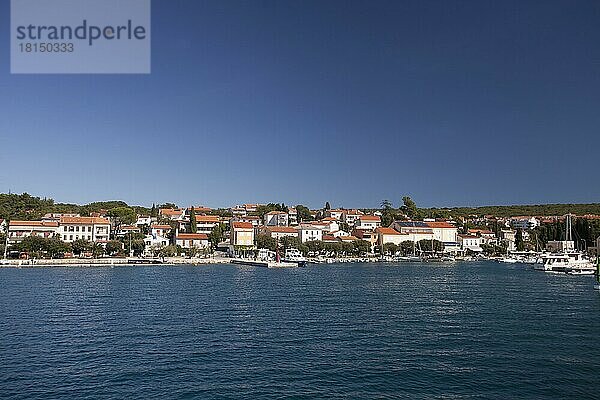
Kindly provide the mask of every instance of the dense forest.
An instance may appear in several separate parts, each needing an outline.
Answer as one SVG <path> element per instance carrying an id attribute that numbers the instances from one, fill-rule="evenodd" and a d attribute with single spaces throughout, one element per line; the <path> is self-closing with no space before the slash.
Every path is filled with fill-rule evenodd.
<path id="1" fill-rule="evenodd" d="M 555 204 L 533 205 L 488 206 L 476 207 L 465 207 L 438 209 L 426 209 L 444 211 L 456 216 L 483 215 L 492 215 L 500 217 L 523 216 L 561 216 L 570 213 L 577 215 L 595 214 L 600 215 L 600 203 L 592 203 L 588 204 Z"/>

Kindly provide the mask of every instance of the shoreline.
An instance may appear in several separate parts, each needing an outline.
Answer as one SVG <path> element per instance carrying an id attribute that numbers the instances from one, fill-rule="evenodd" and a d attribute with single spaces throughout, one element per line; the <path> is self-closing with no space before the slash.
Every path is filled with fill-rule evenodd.
<path id="1" fill-rule="evenodd" d="M 133 267 L 156 266 L 193 265 L 220 264 L 231 264 L 231 260 L 223 258 L 199 258 L 195 259 L 183 258 L 148 259 L 132 258 L 104 258 L 102 259 L 45 259 L 23 260 L 0 260 L 0 268 L 25 268 L 48 267 L 122 267 L 129 266 Z"/>

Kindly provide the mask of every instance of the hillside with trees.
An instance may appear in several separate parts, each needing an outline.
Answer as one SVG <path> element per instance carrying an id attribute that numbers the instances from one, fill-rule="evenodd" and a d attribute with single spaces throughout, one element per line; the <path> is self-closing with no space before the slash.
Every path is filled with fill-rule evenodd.
<path id="1" fill-rule="evenodd" d="M 48 213 L 75 213 L 84 216 L 88 216 L 92 213 L 102 210 L 110 210 L 122 208 L 127 208 L 133 210 L 134 214 L 137 213 L 149 215 L 151 211 L 149 208 L 137 206 L 130 206 L 126 203 L 122 201 L 116 201 L 96 202 L 85 205 L 55 203 L 54 199 L 35 197 L 23 192 L 23 194 L 0 194 L 0 219 L 19 220 L 38 220 Z"/>

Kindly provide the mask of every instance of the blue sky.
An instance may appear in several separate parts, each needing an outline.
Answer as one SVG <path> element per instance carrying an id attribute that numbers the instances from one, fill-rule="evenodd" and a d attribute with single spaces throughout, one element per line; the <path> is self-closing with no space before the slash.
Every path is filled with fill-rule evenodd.
<path id="1" fill-rule="evenodd" d="M 147 205 L 171 200 L 181 205 L 203 204 L 215 207 L 248 202 L 281 202 L 314 206 L 376 207 L 384 198 L 398 204 L 403 195 L 411 195 L 421 206 L 440 206 L 600 201 L 598 154 L 600 141 L 600 4 L 596 1 L 327 1 L 234 1 L 156 0 L 152 2 L 152 75 L 11 75 L 9 61 L 9 0 L 0 0 L 0 192 L 24 192 L 76 203 L 114 199 Z"/>

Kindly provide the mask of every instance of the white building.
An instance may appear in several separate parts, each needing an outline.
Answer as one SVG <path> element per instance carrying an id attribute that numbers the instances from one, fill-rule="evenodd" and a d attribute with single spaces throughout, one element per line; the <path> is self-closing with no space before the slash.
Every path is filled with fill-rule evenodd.
<path id="1" fill-rule="evenodd" d="M 156 236 L 167 237 L 168 234 L 172 231 L 172 227 L 170 225 L 162 224 L 152 224 L 150 228 L 150 233 L 152 236 Z"/>
<path id="2" fill-rule="evenodd" d="M 390 227 L 391 228 L 396 230 L 403 234 L 407 234 L 406 240 L 416 242 L 423 240 L 434 240 L 434 233 L 432 228 L 427 225 L 427 223 L 419 221 L 394 221 Z"/>
<path id="3" fill-rule="evenodd" d="M 364 214 L 362 211 L 358 210 L 344 210 L 342 214 L 342 221 L 347 224 L 353 226 L 358 219 Z"/>
<path id="4" fill-rule="evenodd" d="M 109 241 L 111 225 L 109 219 L 98 217 L 62 217 L 60 221 L 60 228 L 59 233 L 63 241 L 69 243 L 81 239 L 97 243 L 105 243 Z"/>
<path id="5" fill-rule="evenodd" d="M 498 241 L 494 232 L 490 230 L 484 229 L 469 229 L 468 232 L 469 235 L 477 236 L 482 238 L 482 244 L 489 244 L 487 245 L 497 244 Z"/>
<path id="6" fill-rule="evenodd" d="M 481 248 L 482 240 L 480 237 L 468 235 L 458 235 L 458 242 L 463 250 L 470 250 L 476 252 L 480 252 L 484 250 Z"/>
<path id="7" fill-rule="evenodd" d="M 241 222 L 250 223 L 255 228 L 259 227 L 261 225 L 261 221 L 260 217 L 256 216 L 253 216 L 248 215 L 244 216 L 237 216 L 233 217 L 232 221 L 235 222 Z"/>
<path id="8" fill-rule="evenodd" d="M 269 235 L 277 240 L 280 240 L 285 237 L 298 237 L 298 230 L 294 227 L 285 227 L 274 226 L 270 227 L 266 227 L 263 229 L 264 233 Z"/>
<path id="9" fill-rule="evenodd" d="M 208 248 L 209 244 L 208 235 L 201 233 L 181 233 L 176 236 L 175 241 L 176 245 L 181 247 L 184 249 L 199 248 Z"/>
<path id="10" fill-rule="evenodd" d="M 159 214 L 162 218 L 169 219 L 175 221 L 180 221 L 184 220 L 185 214 L 185 210 L 181 209 L 160 209 Z"/>
<path id="11" fill-rule="evenodd" d="M 288 217 L 289 225 L 292 226 L 297 225 L 298 223 L 298 217 L 296 208 L 290 207 L 288 210 Z"/>
<path id="12" fill-rule="evenodd" d="M 276 211 L 272 211 L 264 214 L 263 221 L 265 226 L 288 226 L 289 220 L 288 214 L 285 212 Z"/>
<path id="13" fill-rule="evenodd" d="M 432 229 L 433 237 L 434 240 L 437 240 L 443 243 L 457 243 L 458 229 L 453 225 L 446 222 L 427 222 L 425 223 L 428 227 Z"/>
<path id="14" fill-rule="evenodd" d="M 516 248 L 516 231 L 512 230 L 506 230 L 502 229 L 500 233 L 500 239 L 506 243 L 509 251 L 514 251 Z"/>
<path id="15" fill-rule="evenodd" d="M 212 231 L 215 226 L 219 225 L 220 221 L 220 217 L 212 215 L 196 215 L 195 218 L 196 219 L 197 233 L 203 233 L 208 234 Z"/>
<path id="16" fill-rule="evenodd" d="M 344 211 L 340 209 L 331 209 L 326 211 L 326 216 L 329 217 L 333 218 L 337 221 L 342 221 L 342 216 Z"/>
<path id="17" fill-rule="evenodd" d="M 392 243 L 396 245 L 400 245 L 403 241 L 408 241 L 408 234 L 403 234 L 391 228 L 380 227 L 376 229 L 377 236 L 378 234 L 377 240 L 379 247 L 387 243 Z"/>
<path id="18" fill-rule="evenodd" d="M 135 225 L 139 227 L 144 226 L 149 226 L 152 224 L 153 220 L 153 218 L 149 216 L 139 215 L 135 224 Z"/>
<path id="19" fill-rule="evenodd" d="M 339 224 L 339 222 L 332 217 L 328 217 L 324 219 L 319 222 L 325 227 L 327 231 L 331 233 L 339 230 L 340 229 Z"/>
<path id="20" fill-rule="evenodd" d="M 10 244 L 20 243 L 25 238 L 31 236 L 37 236 L 45 238 L 51 238 L 58 234 L 59 230 L 59 223 L 55 221 L 10 221 L 8 228 L 8 240 Z"/>
<path id="21" fill-rule="evenodd" d="M 317 226 L 310 224 L 302 224 L 297 227 L 298 232 L 298 236 L 302 243 L 309 241 L 321 241 L 323 234 L 323 229 L 321 226 Z"/>
<path id="22" fill-rule="evenodd" d="M 381 226 L 381 220 L 379 216 L 361 215 L 355 222 L 354 228 L 364 230 L 374 230 Z"/>
<path id="23" fill-rule="evenodd" d="M 233 222 L 231 225 L 230 243 L 234 246 L 240 246 L 249 247 L 254 246 L 254 228 L 251 223 L 237 222 Z"/>
<path id="24" fill-rule="evenodd" d="M 168 246 L 170 243 L 169 244 L 169 239 L 165 237 L 156 235 L 147 235 L 144 239 L 145 248 L 147 253 L 150 249 L 157 249 Z"/>

